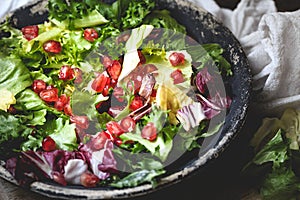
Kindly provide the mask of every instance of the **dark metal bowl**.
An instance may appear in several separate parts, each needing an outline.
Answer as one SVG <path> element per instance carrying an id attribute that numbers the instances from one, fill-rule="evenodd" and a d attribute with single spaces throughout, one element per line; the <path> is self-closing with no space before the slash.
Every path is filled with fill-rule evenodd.
<path id="1" fill-rule="evenodd" d="M 97 188 L 91 189 L 75 186 L 64 187 L 50 182 L 35 182 L 30 185 L 30 190 L 50 197 L 68 199 L 72 198 L 77 199 L 97 199 L 122 198 L 143 195 L 176 183 L 188 176 L 198 171 L 210 162 L 218 158 L 220 154 L 224 151 L 239 132 L 244 123 L 249 105 L 251 89 L 251 75 L 247 58 L 240 44 L 230 31 L 219 22 L 208 12 L 184 0 L 157 0 L 157 8 L 169 10 L 175 19 L 186 27 L 189 36 L 201 43 L 219 43 L 225 51 L 223 55 L 230 63 L 232 66 L 234 76 L 229 79 L 227 84 L 231 89 L 233 99 L 231 107 L 227 114 L 223 128 L 220 132 L 211 138 L 210 143 L 206 145 L 205 150 L 201 150 L 189 156 L 189 161 L 181 163 L 160 179 L 156 188 L 153 188 L 151 184 L 146 184 L 132 188 L 117 189 L 113 188 Z M 32 3 L 10 14 L 12 18 L 13 25 L 18 28 L 25 26 L 44 22 L 48 18 L 47 9 L 47 1 L 39 0 Z M 17 184 L 13 178 L 4 168 L 0 166 L 0 177 Z"/>

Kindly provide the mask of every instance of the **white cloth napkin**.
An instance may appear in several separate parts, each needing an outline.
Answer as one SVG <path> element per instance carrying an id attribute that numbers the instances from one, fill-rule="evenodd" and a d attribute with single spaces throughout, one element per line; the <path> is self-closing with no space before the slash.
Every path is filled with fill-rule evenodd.
<path id="1" fill-rule="evenodd" d="M 255 95 L 254 99 L 256 109 L 266 115 L 280 116 L 285 109 L 291 107 L 300 109 L 300 17 L 300 10 L 293 12 L 286 12 L 284 13 L 276 12 L 275 4 L 273 0 L 241 0 L 236 9 L 232 11 L 227 9 L 222 9 L 212 0 L 191 0 L 213 14 L 229 28 L 239 40 L 249 60 L 253 76 L 253 88 Z"/>
<path id="2" fill-rule="evenodd" d="M 255 95 L 254 99 L 258 109 L 268 115 L 281 115 L 282 111 L 289 107 L 300 108 L 300 14 L 300 10 L 293 12 L 289 12 L 281 13 L 277 11 L 273 0 L 241 0 L 236 9 L 232 10 L 219 7 L 214 0 L 189 0 L 212 13 L 215 17 L 231 30 L 241 43 L 249 60 L 253 76 L 253 83 Z M 31 0 L 2 0 L 0 10 L 0 17 L 3 17 L 6 12 L 13 10 L 25 4 Z"/>

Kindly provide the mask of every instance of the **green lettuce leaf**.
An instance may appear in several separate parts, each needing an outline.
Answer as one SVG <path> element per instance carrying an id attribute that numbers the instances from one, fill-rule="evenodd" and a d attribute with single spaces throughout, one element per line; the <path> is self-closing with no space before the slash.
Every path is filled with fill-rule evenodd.
<path id="1" fill-rule="evenodd" d="M 65 150 L 68 151 L 76 150 L 78 146 L 77 141 L 76 133 L 75 130 L 76 126 L 75 124 L 71 124 L 70 125 L 69 120 L 65 120 L 61 118 L 56 119 L 58 120 L 53 120 L 48 123 L 47 122 L 43 128 L 43 129 L 56 143 L 59 149 Z"/>
<path id="2" fill-rule="evenodd" d="M 29 71 L 24 65 L 22 62 L 22 60 L 12 55 L 8 57 L 6 57 L 1 54 L 0 55 L 0 89 L 5 89 L 13 93 L 13 95 L 16 95 L 28 87 L 31 86 L 32 82 Z"/>

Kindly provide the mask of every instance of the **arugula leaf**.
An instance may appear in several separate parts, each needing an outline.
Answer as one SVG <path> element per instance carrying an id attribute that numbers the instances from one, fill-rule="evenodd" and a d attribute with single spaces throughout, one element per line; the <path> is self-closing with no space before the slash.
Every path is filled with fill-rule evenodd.
<path id="1" fill-rule="evenodd" d="M 150 182 L 154 187 L 156 183 L 154 178 L 161 175 L 165 173 L 165 170 L 148 170 L 144 169 L 130 174 L 124 178 L 113 183 L 111 183 L 111 186 L 119 188 L 130 187 L 134 187 L 144 183 Z"/>
<path id="2" fill-rule="evenodd" d="M 32 82 L 29 71 L 24 65 L 22 62 L 22 60 L 13 55 L 7 57 L 2 54 L 0 54 L 0 89 L 6 89 L 13 93 L 13 95 L 16 95 L 32 84 Z"/>

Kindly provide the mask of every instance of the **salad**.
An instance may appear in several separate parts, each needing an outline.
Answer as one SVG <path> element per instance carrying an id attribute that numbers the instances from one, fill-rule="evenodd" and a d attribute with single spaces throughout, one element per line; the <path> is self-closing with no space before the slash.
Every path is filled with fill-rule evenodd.
<path id="1" fill-rule="evenodd" d="M 226 113 L 230 107 L 232 97 L 226 95 L 222 78 L 232 76 L 231 65 L 222 57 L 223 49 L 217 44 L 200 44 L 186 35 L 186 29 L 173 18 L 167 10 L 158 10 L 152 0 L 118 0 L 111 4 L 107 4 L 101 1 L 79 1 L 49 0 L 48 6 L 49 14 L 48 20 L 41 24 L 33 24 L 17 29 L 12 26 L 9 18 L 0 26 L 1 38 L 0 67 L 0 158 L 5 161 L 5 167 L 22 186 L 37 180 L 50 180 L 62 185 L 81 185 L 85 187 L 110 186 L 121 188 L 132 187 L 148 182 L 155 184 L 155 180 L 163 174 L 167 173 L 166 166 L 178 159 L 187 151 L 201 147 L 202 139 L 216 133 L 221 129 L 224 119 L 218 119 L 221 113 Z M 212 126 L 210 121 L 217 118 L 217 122 Z"/>

